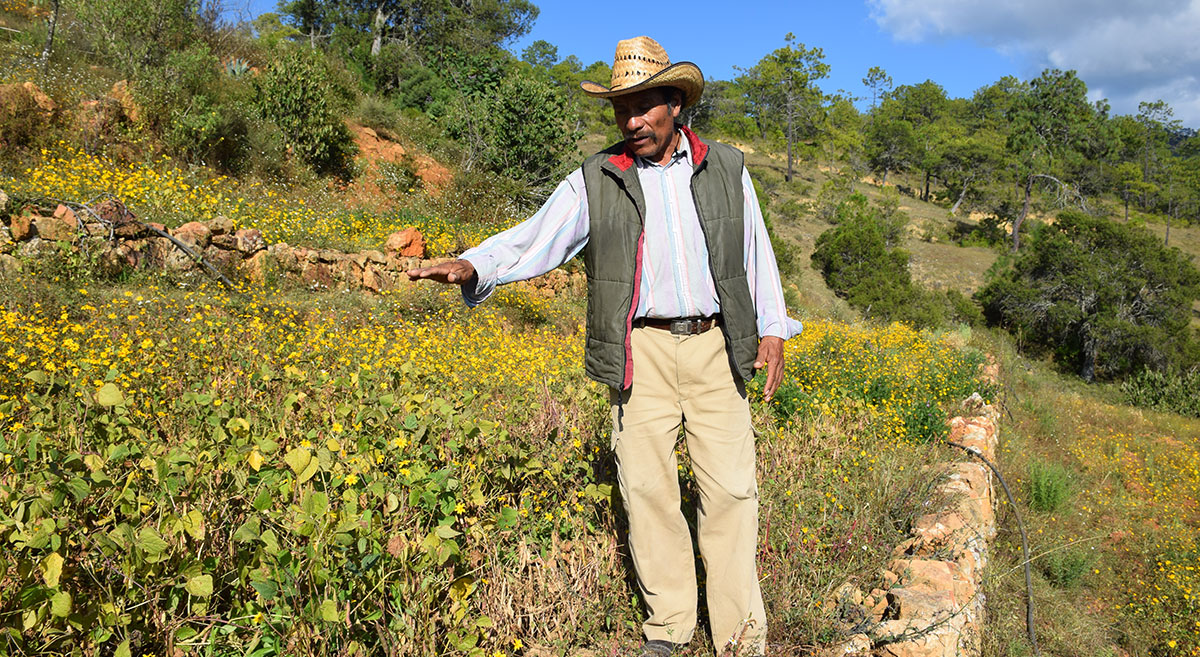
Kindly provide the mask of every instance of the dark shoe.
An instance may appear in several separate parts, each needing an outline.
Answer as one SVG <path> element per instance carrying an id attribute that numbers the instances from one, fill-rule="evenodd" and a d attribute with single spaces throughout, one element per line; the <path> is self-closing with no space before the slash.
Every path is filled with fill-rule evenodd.
<path id="1" fill-rule="evenodd" d="M 684 648 L 687 644 L 678 644 L 663 640 L 651 640 L 644 643 L 640 657 L 667 657 Z"/>

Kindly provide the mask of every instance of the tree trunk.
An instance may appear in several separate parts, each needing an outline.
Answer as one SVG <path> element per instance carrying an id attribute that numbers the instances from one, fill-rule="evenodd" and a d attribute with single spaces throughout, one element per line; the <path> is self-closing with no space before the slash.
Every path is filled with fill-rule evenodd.
<path id="1" fill-rule="evenodd" d="M 931 175 L 929 170 L 924 171 L 924 186 L 922 195 L 921 200 L 928 202 L 929 200 L 930 185 L 930 181 Z"/>
<path id="2" fill-rule="evenodd" d="M 958 210 L 968 191 L 970 182 L 974 178 L 968 178 L 964 183 L 962 189 L 958 198 L 949 212 L 952 216 L 956 216 Z"/>
<path id="3" fill-rule="evenodd" d="M 1164 246 L 1169 246 L 1169 240 L 1172 216 L 1172 212 L 1169 210 L 1166 216 L 1166 227 L 1164 239 Z M 1176 207 L 1176 219 L 1177 217 L 1177 205 Z"/>
<path id="4" fill-rule="evenodd" d="M 1012 250 L 1014 253 L 1018 251 L 1020 247 L 1019 230 L 1021 225 L 1026 218 L 1028 214 L 1031 203 L 1031 197 L 1033 182 L 1033 175 L 1029 175 L 1026 180 L 1024 187 L 1024 200 L 1021 212 L 1014 222 L 1012 230 Z"/>
<path id="5" fill-rule="evenodd" d="M 1124 196 L 1124 218 L 1126 223 L 1130 222 L 1129 221 L 1129 194 L 1127 190 Z"/>
<path id="6" fill-rule="evenodd" d="M 787 102 L 787 171 L 785 177 L 786 182 L 792 182 L 793 164 L 793 142 L 794 138 L 793 127 L 794 118 L 791 109 L 792 100 L 789 95 Z"/>
<path id="7" fill-rule="evenodd" d="M 390 13 L 384 13 L 382 4 L 377 7 L 373 21 L 373 39 L 370 54 L 372 58 L 378 57 L 381 51 L 383 35 Z"/>
<path id="8" fill-rule="evenodd" d="M 49 22 L 47 38 L 41 57 L 41 67 L 45 72 L 52 49 L 58 17 L 60 4 L 59 0 L 52 0 L 52 11 Z"/>
<path id="9" fill-rule="evenodd" d="M 1084 340 L 1084 356 L 1080 374 L 1084 381 L 1088 383 L 1094 382 L 1095 376 L 1095 366 L 1097 353 L 1097 347 L 1093 338 L 1089 337 Z"/>
<path id="10" fill-rule="evenodd" d="M 883 171 L 883 175 L 881 181 L 881 187 L 886 187 L 887 178 L 890 171 L 890 169 L 886 168 Z"/>

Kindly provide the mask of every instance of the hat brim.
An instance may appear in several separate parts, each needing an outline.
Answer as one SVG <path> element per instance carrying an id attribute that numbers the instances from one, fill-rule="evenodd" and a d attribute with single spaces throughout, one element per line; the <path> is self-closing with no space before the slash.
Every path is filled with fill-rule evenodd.
<path id="1" fill-rule="evenodd" d="M 683 108 L 695 104 L 703 93 L 704 79 L 698 66 L 690 62 L 679 62 L 668 67 L 637 84 L 626 87 L 612 88 L 590 81 L 581 81 L 580 88 L 590 96 L 600 98 L 612 98 L 659 87 L 670 86 L 679 88 L 684 96 Z"/>

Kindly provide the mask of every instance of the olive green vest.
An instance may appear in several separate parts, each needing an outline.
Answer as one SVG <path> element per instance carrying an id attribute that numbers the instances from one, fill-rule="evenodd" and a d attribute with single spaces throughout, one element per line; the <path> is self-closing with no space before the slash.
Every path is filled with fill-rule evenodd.
<path id="1" fill-rule="evenodd" d="M 637 307 L 643 257 L 643 221 L 647 210 L 633 158 L 620 143 L 586 159 L 583 169 L 590 221 L 589 240 L 583 254 L 588 280 L 587 331 L 585 353 L 586 373 L 591 379 L 622 390 L 632 384 L 631 324 Z M 696 208 L 709 255 L 710 270 L 714 280 L 723 319 L 727 349 L 736 371 L 746 380 L 752 377 L 758 342 L 756 316 L 744 265 L 744 196 L 741 181 L 743 154 L 733 147 L 700 139 L 683 127 L 684 138 L 689 139 L 694 167 L 691 185 Z"/>

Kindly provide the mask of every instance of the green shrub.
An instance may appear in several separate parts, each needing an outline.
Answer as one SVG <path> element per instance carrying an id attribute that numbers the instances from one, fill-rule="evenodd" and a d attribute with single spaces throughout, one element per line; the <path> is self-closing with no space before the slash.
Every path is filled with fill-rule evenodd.
<path id="1" fill-rule="evenodd" d="M 251 146 L 249 134 L 257 116 L 252 108 L 242 103 L 221 104 L 205 95 L 194 96 L 187 109 L 179 109 L 172 113 L 172 120 L 164 136 L 167 145 L 176 153 L 188 159 L 210 165 L 224 173 L 239 173 L 243 171 Z"/>
<path id="2" fill-rule="evenodd" d="M 909 407 L 904 415 L 906 434 L 919 442 L 929 442 L 946 436 L 949 431 L 946 412 L 936 404 L 929 401 L 923 401 Z"/>
<path id="3" fill-rule="evenodd" d="M 1023 336 L 1028 347 L 1050 352 L 1064 365 L 1075 369 L 1084 380 L 1120 377 L 1147 367 L 1162 369 L 1172 365 L 1186 369 L 1200 360 L 1200 349 L 1190 325 L 1193 302 L 1200 297 L 1200 271 L 1177 249 L 1164 247 L 1161 239 L 1147 230 L 1076 212 L 1062 212 L 1054 224 L 1039 227 L 1009 268 L 1000 266 L 977 296 L 989 321 Z"/>
<path id="4" fill-rule="evenodd" d="M 332 72 L 319 55 L 303 50 L 297 50 L 275 60 L 257 80 L 258 94 L 258 108 L 261 114 L 278 126 L 290 148 L 319 173 L 345 173 L 354 152 L 352 134 L 341 119 L 342 107 Z"/>
<path id="5" fill-rule="evenodd" d="M 1043 573 L 1052 584 L 1060 588 L 1070 588 L 1077 584 L 1082 577 L 1092 565 L 1093 559 L 1092 555 L 1082 549 L 1074 548 L 1069 548 L 1048 553 L 1042 564 Z"/>
<path id="6" fill-rule="evenodd" d="M 1029 506 L 1037 512 L 1051 513 L 1061 509 L 1071 495 L 1072 476 L 1068 469 L 1058 464 L 1036 460 L 1030 464 L 1028 472 L 1029 484 Z"/>
<path id="7" fill-rule="evenodd" d="M 909 253 L 897 247 L 902 237 L 907 217 L 894 209 L 871 207 L 863 194 L 853 194 L 837 205 L 829 217 L 836 226 L 818 236 L 812 259 L 812 267 L 820 271 L 830 289 L 848 301 L 868 318 L 905 322 L 917 327 L 941 326 L 946 320 L 948 301 L 943 297 L 914 285 L 908 268 Z"/>
<path id="8" fill-rule="evenodd" d="M 1176 413 L 1193 417 L 1200 417 L 1200 369 L 1194 368 L 1184 372 L 1173 369 L 1162 371 L 1145 368 L 1122 383 L 1121 389 L 1129 403 L 1137 406 Z"/>
<path id="9" fill-rule="evenodd" d="M 371 95 L 364 95 L 359 101 L 354 113 L 359 123 L 374 130 L 378 133 L 389 138 L 393 137 L 400 119 L 399 111 L 396 107 L 384 99 Z"/>
<path id="10" fill-rule="evenodd" d="M 0 146 L 11 148 L 20 148 L 30 145 L 49 125 L 48 116 L 38 106 L 33 96 L 19 85 L 6 85 L 0 92 Z"/>
<path id="11" fill-rule="evenodd" d="M 982 324 L 984 319 L 982 310 L 975 301 L 957 290 L 950 289 L 945 291 L 945 299 L 948 305 L 948 318 L 953 321 L 974 326 Z"/>

